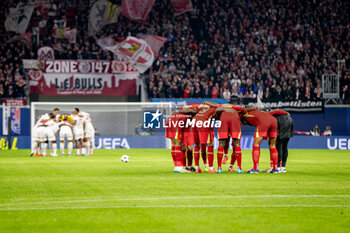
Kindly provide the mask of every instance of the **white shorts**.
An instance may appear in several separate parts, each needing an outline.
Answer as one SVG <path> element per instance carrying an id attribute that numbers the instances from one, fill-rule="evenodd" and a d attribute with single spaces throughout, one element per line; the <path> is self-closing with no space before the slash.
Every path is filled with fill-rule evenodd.
<path id="1" fill-rule="evenodd" d="M 84 137 L 84 130 L 79 128 L 75 128 L 73 129 L 74 139 L 76 140 L 83 139 Z"/>
<path id="2" fill-rule="evenodd" d="M 34 141 L 39 141 L 40 139 L 37 133 L 38 129 L 39 128 L 35 127 L 32 129 L 32 137 Z"/>
<path id="3" fill-rule="evenodd" d="M 94 129 L 91 127 L 86 127 L 85 129 L 84 138 L 92 138 L 94 135 Z"/>
<path id="4" fill-rule="evenodd" d="M 37 138 L 39 142 L 45 142 L 47 140 L 45 136 L 45 131 L 46 127 L 41 126 L 41 127 L 39 126 L 36 130 L 36 138 Z"/>
<path id="5" fill-rule="evenodd" d="M 60 141 L 64 141 L 64 140 L 66 137 L 68 141 L 74 140 L 73 139 L 73 134 L 71 128 L 68 126 L 61 126 L 59 135 L 60 139 Z"/>
<path id="6" fill-rule="evenodd" d="M 44 131 L 45 136 L 45 140 L 46 139 L 50 141 L 56 141 L 56 137 L 54 132 L 50 127 L 46 127 Z"/>

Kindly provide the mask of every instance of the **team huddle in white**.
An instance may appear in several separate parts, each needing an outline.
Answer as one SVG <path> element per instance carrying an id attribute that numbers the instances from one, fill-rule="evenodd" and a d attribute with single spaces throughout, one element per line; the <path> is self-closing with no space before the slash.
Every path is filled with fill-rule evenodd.
<path id="1" fill-rule="evenodd" d="M 33 129 L 32 148 L 31 156 L 47 156 L 48 144 L 50 148 L 50 156 L 57 156 L 57 147 L 58 149 L 56 138 L 59 136 L 61 155 L 65 157 L 65 141 L 66 141 L 68 156 L 72 156 L 73 144 L 73 140 L 75 143 L 76 151 L 76 155 L 92 156 L 93 152 L 93 147 L 95 132 L 89 113 L 82 112 L 77 108 L 74 109 L 72 114 L 59 114 L 60 109 L 55 108 L 52 113 L 47 113 L 40 116 L 37 121 Z"/>

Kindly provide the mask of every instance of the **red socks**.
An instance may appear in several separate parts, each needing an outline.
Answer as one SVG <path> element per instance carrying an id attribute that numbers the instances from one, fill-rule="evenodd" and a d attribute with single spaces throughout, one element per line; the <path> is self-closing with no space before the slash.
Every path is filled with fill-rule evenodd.
<path id="1" fill-rule="evenodd" d="M 203 161 L 204 164 L 207 164 L 206 147 L 206 145 L 201 145 L 201 154 Z"/>
<path id="2" fill-rule="evenodd" d="M 182 154 L 181 147 L 175 147 L 175 155 L 176 159 L 175 166 L 180 167 L 181 167 L 183 162 L 182 159 Z"/>
<path id="3" fill-rule="evenodd" d="M 224 149 L 223 147 L 219 147 L 217 151 L 217 157 L 218 169 L 221 169 L 223 154 Z"/>
<path id="4" fill-rule="evenodd" d="M 184 167 L 186 167 L 186 151 L 185 150 L 181 150 L 181 165 Z"/>
<path id="5" fill-rule="evenodd" d="M 199 152 L 200 148 L 197 146 L 195 146 L 194 150 L 194 154 L 195 166 L 199 166 Z"/>
<path id="6" fill-rule="evenodd" d="M 276 148 L 272 148 L 271 150 L 270 148 L 270 155 L 271 163 L 274 165 L 272 166 L 274 170 L 277 170 L 278 162 L 278 152 Z"/>
<path id="7" fill-rule="evenodd" d="M 171 149 L 171 154 L 173 161 L 175 167 L 176 165 L 176 159 L 175 150 L 175 146 L 172 146 Z"/>
<path id="8" fill-rule="evenodd" d="M 235 151 L 235 147 L 231 148 L 233 149 L 231 156 L 231 158 L 230 165 L 233 166 L 236 161 Z"/>
<path id="9" fill-rule="evenodd" d="M 260 147 L 256 146 L 253 146 L 252 156 L 253 160 L 254 167 L 253 168 L 254 170 L 258 170 L 259 169 L 259 165 L 260 151 Z"/>
<path id="10" fill-rule="evenodd" d="M 208 161 L 210 169 L 212 166 L 213 168 L 214 157 L 213 148 L 212 144 L 211 146 L 208 146 Z"/>
<path id="11" fill-rule="evenodd" d="M 241 147 L 235 147 L 234 149 L 235 153 L 235 157 L 237 161 L 238 168 L 241 169 L 242 169 L 241 166 L 242 158 L 242 154 Z"/>
<path id="12" fill-rule="evenodd" d="M 187 164 L 190 168 L 191 167 L 193 162 L 193 158 L 192 151 L 190 151 L 188 150 L 186 155 L 187 157 Z"/>

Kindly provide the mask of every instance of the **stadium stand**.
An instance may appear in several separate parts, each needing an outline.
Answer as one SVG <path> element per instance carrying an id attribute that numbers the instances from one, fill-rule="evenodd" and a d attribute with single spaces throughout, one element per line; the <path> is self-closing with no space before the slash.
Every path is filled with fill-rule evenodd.
<path id="1" fill-rule="evenodd" d="M 113 59 L 113 54 L 104 50 L 96 43 L 96 39 L 114 34 L 116 39 L 124 38 L 130 35 L 142 36 L 148 34 L 153 34 L 169 38 L 152 67 L 145 75 L 145 79 L 149 98 L 254 98 L 258 95 L 262 100 L 279 99 L 315 99 L 322 98 L 321 74 L 338 72 L 337 60 L 344 59 L 346 64 L 340 67 L 340 96 L 343 103 L 350 103 L 350 23 L 350 3 L 346 1 L 293 1 L 289 0 L 271 1 L 226 1 L 222 0 L 208 1 L 192 0 L 195 11 L 175 17 L 169 1 L 157 1 L 144 25 L 121 16 L 117 24 L 108 25 L 93 37 L 88 37 L 87 29 L 88 25 L 89 1 L 53 1 L 50 9 L 51 13 L 37 47 L 34 42 L 30 48 L 20 41 L 10 42 L 15 34 L 6 31 L 2 22 L 0 26 L 0 37 L 2 42 L 0 46 L 0 98 L 9 97 L 14 98 L 28 96 L 28 83 L 25 79 L 21 59 L 36 59 L 38 47 L 60 45 L 64 49 L 55 48 L 55 59 Z M 52 36 L 52 28 L 55 20 L 66 16 L 67 26 L 78 28 L 77 43 L 72 45 L 63 39 L 57 39 Z M 1 22 L 5 21 L 10 7 L 14 7 L 19 1 L 3 0 L 0 12 Z M 35 9 L 27 31 L 31 30 L 41 20 Z"/>

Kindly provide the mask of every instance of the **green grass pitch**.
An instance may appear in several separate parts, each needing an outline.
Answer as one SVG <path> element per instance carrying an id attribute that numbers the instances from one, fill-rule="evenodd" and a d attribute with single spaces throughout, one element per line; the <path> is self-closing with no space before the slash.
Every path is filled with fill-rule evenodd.
<path id="1" fill-rule="evenodd" d="M 28 157 L 29 150 L 9 151 L 0 151 L 0 232 L 172 232 L 292 232 L 350 232 L 350 151 L 306 150 L 290 150 L 288 165 L 286 174 L 244 174 L 228 173 L 226 164 L 224 174 L 172 174 L 172 164 L 169 150 L 134 149 L 130 150 L 120 149 L 116 150 L 96 150 L 93 157 Z M 252 164 L 250 150 L 243 150 L 243 170 L 251 169 Z M 269 158 L 268 150 L 262 150 L 260 168 L 268 168 Z M 119 158 L 124 154 L 130 155 L 130 163 L 122 164 Z"/>

